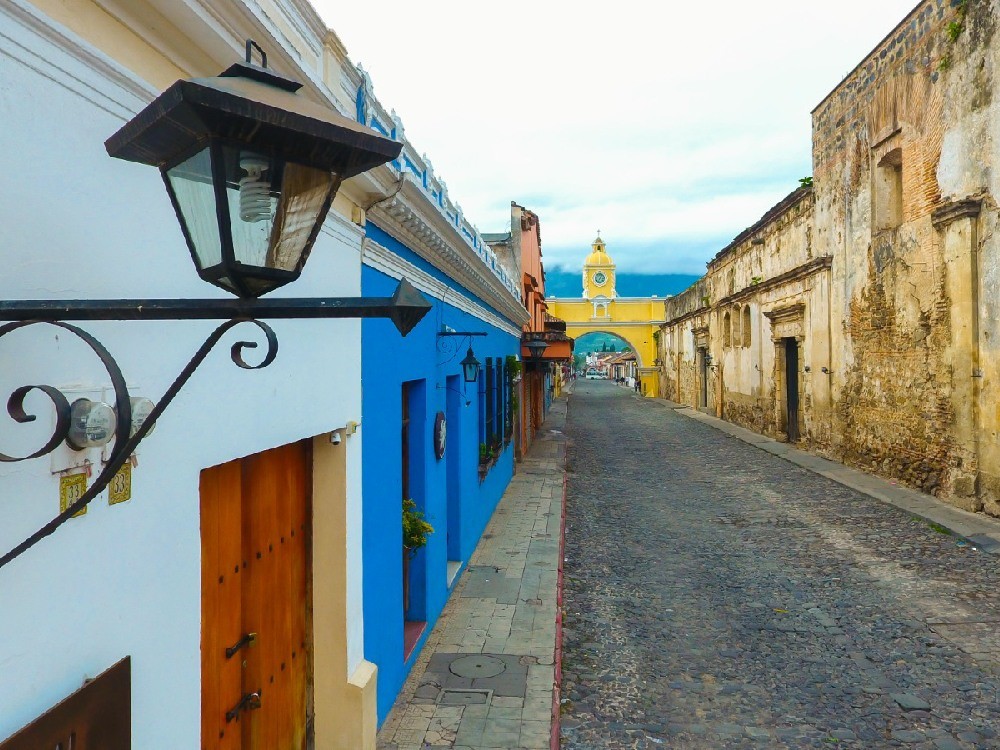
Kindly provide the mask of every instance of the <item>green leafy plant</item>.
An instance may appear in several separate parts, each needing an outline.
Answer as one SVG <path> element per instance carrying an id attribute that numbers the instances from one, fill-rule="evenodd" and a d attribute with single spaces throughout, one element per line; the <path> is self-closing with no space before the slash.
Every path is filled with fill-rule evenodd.
<path id="1" fill-rule="evenodd" d="M 402 506 L 403 546 L 413 554 L 416 550 L 426 546 L 429 534 L 434 533 L 434 528 L 425 520 L 424 513 L 418 509 L 416 502 L 411 499 L 403 499 Z"/>
<path id="2" fill-rule="evenodd" d="M 479 454 L 480 462 L 483 463 L 487 462 L 492 457 L 492 453 L 491 449 L 489 445 L 485 443 L 480 443 L 479 448 Z"/>
<path id="3" fill-rule="evenodd" d="M 813 187 L 813 176 L 807 176 L 799 179 L 800 187 Z"/>
<path id="4" fill-rule="evenodd" d="M 964 22 L 967 12 L 967 0 L 961 0 L 956 4 L 957 18 L 949 22 L 945 28 L 945 34 L 949 45 L 954 45 L 964 30 Z M 952 58 L 950 47 L 942 56 L 938 64 L 938 70 L 942 72 L 949 70 L 952 66 Z"/>
<path id="5" fill-rule="evenodd" d="M 756 285 L 762 283 L 764 277 L 760 276 L 752 276 L 750 281 L 751 285 Z"/>
<path id="6" fill-rule="evenodd" d="M 509 376 L 512 381 L 516 379 L 521 374 L 523 365 L 516 355 L 506 355 L 506 365 Z"/>

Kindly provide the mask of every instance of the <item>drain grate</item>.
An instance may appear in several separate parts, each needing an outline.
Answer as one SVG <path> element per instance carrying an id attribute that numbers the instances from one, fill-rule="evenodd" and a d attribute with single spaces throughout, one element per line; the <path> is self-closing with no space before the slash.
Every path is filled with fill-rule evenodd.
<path id="1" fill-rule="evenodd" d="M 492 693 L 490 690 L 459 689 L 447 689 L 442 691 L 438 701 L 438 705 L 470 705 L 485 704 L 489 703 Z"/>

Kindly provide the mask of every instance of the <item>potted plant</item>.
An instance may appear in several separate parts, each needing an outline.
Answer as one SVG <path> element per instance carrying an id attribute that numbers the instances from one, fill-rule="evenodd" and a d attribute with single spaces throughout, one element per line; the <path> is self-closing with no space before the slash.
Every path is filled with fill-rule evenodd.
<path id="1" fill-rule="evenodd" d="M 419 510 L 416 503 L 413 499 L 405 498 L 402 503 L 403 555 L 403 601 L 404 611 L 409 608 L 409 571 L 410 561 L 419 549 L 426 546 L 429 534 L 434 533 L 434 528 L 425 520 L 423 512 Z"/>

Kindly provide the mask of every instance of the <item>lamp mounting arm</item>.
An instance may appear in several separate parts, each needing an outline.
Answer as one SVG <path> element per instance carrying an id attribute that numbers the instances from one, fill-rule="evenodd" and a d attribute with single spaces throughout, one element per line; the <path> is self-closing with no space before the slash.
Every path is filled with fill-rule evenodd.
<path id="1" fill-rule="evenodd" d="M 261 369 L 271 364 L 277 355 L 278 341 L 274 330 L 257 318 L 330 318 L 381 317 L 390 319 L 405 336 L 430 309 L 430 305 L 404 278 L 391 298 L 333 298 L 250 300 L 128 300 L 0 301 L 0 320 L 12 321 L 0 326 L 0 339 L 13 331 L 37 325 L 52 325 L 70 332 L 87 344 L 100 360 L 112 381 L 118 422 L 114 443 L 105 466 L 85 493 L 62 512 L 0 558 L 0 568 L 11 562 L 57 529 L 86 506 L 105 489 L 166 409 L 225 333 L 241 323 L 251 323 L 263 332 L 267 348 L 258 364 L 250 364 L 243 356 L 244 350 L 259 347 L 257 342 L 240 340 L 231 346 L 230 357 L 242 369 Z M 132 412 L 127 384 L 119 366 L 108 350 L 92 335 L 64 320 L 174 320 L 227 319 L 211 333 L 133 434 L 129 434 Z M 16 423 L 25 424 L 35 420 L 36 416 L 25 411 L 24 402 L 28 393 L 35 390 L 45 393 L 56 409 L 56 424 L 52 435 L 41 449 L 21 458 L 0 453 L 1 462 L 18 462 L 50 453 L 68 437 L 70 426 L 68 401 L 59 390 L 49 385 L 29 385 L 16 388 L 7 400 L 7 412 Z"/>
<path id="2" fill-rule="evenodd" d="M 430 305 L 408 281 L 403 278 L 392 297 L 269 298 L 259 299 L 132 299 L 110 300 L 44 300 L 0 301 L 0 321 L 46 321 L 121 320 L 268 319 L 342 318 L 390 318 L 404 336 L 430 311 Z"/>

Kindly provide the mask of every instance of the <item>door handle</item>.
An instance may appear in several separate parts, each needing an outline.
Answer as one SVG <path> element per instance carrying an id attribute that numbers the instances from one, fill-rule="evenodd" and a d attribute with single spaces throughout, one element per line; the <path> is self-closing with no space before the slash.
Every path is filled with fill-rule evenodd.
<path id="1" fill-rule="evenodd" d="M 226 648 L 226 657 L 227 659 L 231 658 L 242 648 L 253 644 L 256 640 L 257 634 L 252 632 L 246 634 L 232 646 Z"/>
<path id="2" fill-rule="evenodd" d="M 228 723 L 239 718 L 241 712 L 259 709 L 261 706 L 260 692 L 252 692 L 244 695 L 236 705 L 226 713 L 226 721 Z"/>

